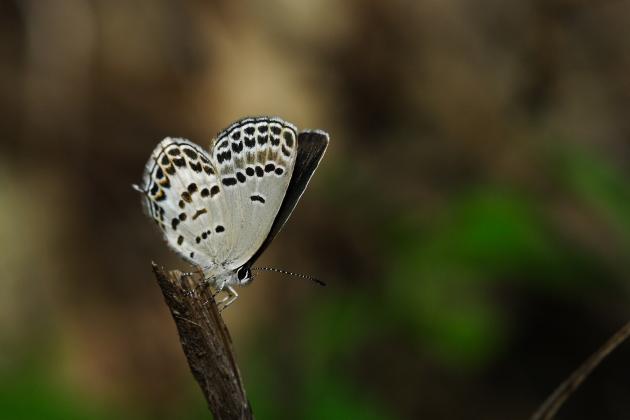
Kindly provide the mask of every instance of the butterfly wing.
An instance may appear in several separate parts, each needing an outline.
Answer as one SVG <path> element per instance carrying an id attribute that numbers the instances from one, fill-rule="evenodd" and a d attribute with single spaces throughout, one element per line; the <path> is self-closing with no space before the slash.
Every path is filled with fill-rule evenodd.
<path id="1" fill-rule="evenodd" d="M 155 149 L 146 165 L 141 190 L 144 194 L 145 210 L 161 229 L 169 246 L 191 263 L 203 267 L 206 274 L 210 276 L 237 269 L 247 263 L 251 265 L 266 248 L 287 220 L 316 168 L 328 144 L 328 135 L 319 131 L 298 134 L 294 126 L 278 118 L 245 118 L 233 124 L 218 135 L 211 148 L 209 155 L 197 145 L 185 139 L 166 138 Z M 299 170 L 294 173 L 296 164 Z"/>
<path id="2" fill-rule="evenodd" d="M 271 228 L 267 236 L 262 244 L 251 258 L 247 262 L 246 266 L 250 268 L 266 249 L 287 221 L 306 188 L 315 170 L 319 164 L 328 145 L 329 141 L 329 137 L 327 133 L 319 130 L 301 132 L 298 137 L 297 155 L 293 175 L 291 179 L 282 203 Z"/>
<path id="3" fill-rule="evenodd" d="M 144 206 L 147 213 L 160 227 L 169 246 L 191 263 L 205 267 L 212 266 L 218 267 L 221 262 L 220 243 L 216 238 L 221 236 L 218 231 L 229 222 L 221 202 L 222 191 L 216 167 L 207 153 L 195 144 L 185 139 L 165 138 L 154 150 L 146 165 L 141 190 L 144 194 Z"/>
<path id="4" fill-rule="evenodd" d="M 263 118 L 247 118 L 236 122 L 218 135 L 213 145 L 211 153 L 212 159 L 216 166 L 224 196 L 221 200 L 225 207 L 224 214 L 226 218 L 225 237 L 222 247 L 224 253 L 220 256 L 226 267 L 233 270 L 242 266 L 262 245 L 269 233 L 282 204 L 293 173 L 298 149 L 296 127 L 278 118 Z"/>

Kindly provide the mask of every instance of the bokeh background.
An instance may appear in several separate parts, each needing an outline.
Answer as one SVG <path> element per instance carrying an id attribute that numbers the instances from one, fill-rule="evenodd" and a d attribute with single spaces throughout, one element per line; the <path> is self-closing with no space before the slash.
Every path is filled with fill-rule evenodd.
<path id="1" fill-rule="evenodd" d="M 167 247 L 141 210 L 140 197 L 132 190 L 153 147 L 166 135 L 187 137 L 206 147 L 215 133 L 244 115 L 278 115 L 303 128 L 323 128 L 331 134 L 331 146 L 292 218 L 259 263 L 314 275 L 327 281 L 325 290 L 298 279 L 265 274 L 242 292 L 239 301 L 224 314 L 234 340 L 248 394 L 259 419 L 526 419 L 564 378 L 628 319 L 630 262 L 630 2 L 618 1 L 541 0 L 315 1 L 12 0 L 0 2 L 0 417 L 10 419 L 201 419 L 210 416 L 181 351 L 174 326 L 151 272 L 151 260 L 176 268 L 188 269 Z M 559 419 L 627 419 L 630 413 L 630 346 L 623 346 L 603 363 L 560 412 Z"/>

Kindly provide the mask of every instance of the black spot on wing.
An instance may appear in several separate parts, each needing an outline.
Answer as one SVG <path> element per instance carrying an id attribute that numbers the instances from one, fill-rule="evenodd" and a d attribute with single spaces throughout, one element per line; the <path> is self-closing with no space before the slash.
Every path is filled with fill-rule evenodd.
<path id="1" fill-rule="evenodd" d="M 171 166 L 166 167 L 165 172 L 170 175 L 174 175 L 176 172 L 176 170 L 174 166 L 170 165 Z"/>
<path id="2" fill-rule="evenodd" d="M 222 179 L 222 183 L 227 186 L 232 186 L 236 184 L 237 184 L 237 179 L 233 177 L 230 177 Z"/>
<path id="3" fill-rule="evenodd" d="M 191 194 L 187 191 L 185 191 L 181 193 L 181 199 L 188 203 L 191 203 L 192 199 Z"/>
<path id="4" fill-rule="evenodd" d="M 155 175 L 157 179 L 161 179 L 164 175 L 164 174 L 161 167 L 158 167 L 156 171 Z"/>
<path id="5" fill-rule="evenodd" d="M 230 160 L 232 156 L 231 153 L 232 152 L 228 150 L 220 153 L 218 153 L 217 157 L 218 163 L 222 163 L 222 162 Z"/>
<path id="6" fill-rule="evenodd" d="M 202 167 L 201 163 L 197 162 L 198 163 L 194 163 L 191 161 L 189 161 L 189 165 L 192 170 L 198 173 L 202 171 Z"/>
<path id="7" fill-rule="evenodd" d="M 280 135 L 281 131 L 281 130 L 280 126 L 274 125 L 272 126 L 271 127 L 271 132 L 276 135 Z"/>
<path id="8" fill-rule="evenodd" d="M 166 195 L 165 195 L 163 190 L 159 190 L 158 194 L 154 197 L 154 200 L 160 202 L 158 201 L 162 201 L 166 199 Z"/>
<path id="9" fill-rule="evenodd" d="M 182 148 L 183 151 L 189 158 L 197 160 L 196 159 L 198 158 L 198 154 L 194 150 L 187 148 Z"/>
<path id="10" fill-rule="evenodd" d="M 209 188 L 203 188 L 200 193 L 201 197 L 205 198 L 206 196 L 207 198 L 210 194 L 209 190 L 207 189 Z"/>
<path id="11" fill-rule="evenodd" d="M 184 239 L 183 236 L 180 235 L 177 240 L 177 244 L 180 245 L 182 244 Z"/>
<path id="12" fill-rule="evenodd" d="M 213 187 L 212 185 L 210 192 L 212 198 L 220 192 L 220 188 L 216 185 L 215 185 Z"/>
<path id="13" fill-rule="evenodd" d="M 264 175 L 264 171 L 262 167 L 260 166 L 256 166 L 255 170 L 257 177 L 262 177 Z"/>
<path id="14" fill-rule="evenodd" d="M 265 203 L 265 199 L 262 196 L 258 195 L 253 195 L 251 196 L 250 197 L 251 201 L 256 201 L 264 204 Z"/>
<path id="15" fill-rule="evenodd" d="M 174 147 L 172 148 L 170 148 L 170 150 L 168 152 L 169 155 L 174 156 L 179 156 L 181 152 L 180 151 L 178 148 Z"/>
<path id="16" fill-rule="evenodd" d="M 203 167 L 204 172 L 209 175 L 210 175 L 214 174 L 214 171 L 211 166 L 205 165 Z"/>
<path id="17" fill-rule="evenodd" d="M 244 142 L 246 147 L 251 148 L 255 147 L 256 142 L 254 138 L 255 137 L 245 137 Z"/>
<path id="18" fill-rule="evenodd" d="M 290 131 L 285 131 L 283 135 L 285 141 L 287 146 L 292 149 L 294 140 L 293 133 Z"/>
<path id="19" fill-rule="evenodd" d="M 261 135 L 257 136 L 258 145 L 263 145 L 267 143 L 268 139 L 268 135 Z"/>
<path id="20" fill-rule="evenodd" d="M 249 126 L 244 129 L 245 133 L 251 136 L 252 135 L 255 133 L 255 127 L 253 126 Z"/>
<path id="21" fill-rule="evenodd" d="M 274 171 L 275 167 L 276 166 L 272 163 L 269 163 L 265 165 L 265 172 L 269 173 L 273 171 Z"/>
<path id="22" fill-rule="evenodd" d="M 234 153 L 240 153 L 243 149 L 243 142 L 233 142 L 231 146 L 232 149 Z"/>
<path id="23" fill-rule="evenodd" d="M 163 156 L 161 160 L 162 165 L 168 165 L 170 164 L 170 160 L 169 160 L 168 156 L 164 155 Z"/>
<path id="24" fill-rule="evenodd" d="M 222 225 L 218 225 L 217 227 L 216 225 L 215 231 L 216 233 L 220 233 L 225 231 L 225 229 Z"/>
<path id="25" fill-rule="evenodd" d="M 248 167 L 247 166 L 246 171 L 247 176 L 251 176 L 250 177 L 254 175 L 255 173 L 255 172 L 254 168 L 250 167 Z"/>
<path id="26" fill-rule="evenodd" d="M 247 180 L 246 179 L 245 175 L 241 172 L 237 172 L 236 175 L 237 178 L 239 182 L 243 183 Z"/>
<path id="27" fill-rule="evenodd" d="M 287 157 L 290 157 L 291 156 L 291 152 L 283 145 L 281 149 L 282 153 Z"/>
<path id="28" fill-rule="evenodd" d="M 183 158 L 175 158 L 177 159 L 173 159 L 173 164 L 174 162 L 175 166 L 180 167 L 180 168 L 185 166 L 186 162 L 187 161 Z"/>
<path id="29" fill-rule="evenodd" d="M 192 220 L 196 220 L 197 218 L 203 214 L 208 212 L 206 208 L 204 208 L 196 211 L 196 213 L 192 216 Z"/>
<path id="30" fill-rule="evenodd" d="M 178 218 L 173 218 L 171 222 L 172 229 L 175 230 L 176 230 L 178 225 L 179 225 L 180 221 Z"/>
<path id="31" fill-rule="evenodd" d="M 198 189 L 197 184 L 193 182 L 194 183 L 190 183 L 187 188 L 188 191 L 191 195 L 195 193 Z"/>
<path id="32" fill-rule="evenodd" d="M 277 167 L 274 172 L 275 172 L 275 174 L 280 176 L 281 175 L 282 175 L 284 171 L 283 168 L 279 167 Z"/>

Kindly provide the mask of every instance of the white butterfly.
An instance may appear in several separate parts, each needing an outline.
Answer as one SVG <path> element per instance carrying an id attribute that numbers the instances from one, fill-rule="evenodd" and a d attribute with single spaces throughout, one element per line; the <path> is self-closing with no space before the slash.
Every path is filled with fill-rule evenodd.
<path id="1" fill-rule="evenodd" d="M 320 130 L 298 132 L 295 126 L 278 118 L 260 117 L 240 119 L 218 134 L 211 144 L 210 155 L 189 140 L 176 138 L 165 138 L 155 149 L 145 167 L 142 187 L 133 186 L 143 194 L 146 212 L 162 230 L 169 246 L 190 262 L 202 268 L 205 278 L 219 291 L 225 290 L 229 295 L 223 302 L 225 308 L 239 296 L 232 286 L 248 284 L 252 279 L 251 267 L 286 222 L 301 196 L 324 153 L 329 141 L 328 134 Z"/>

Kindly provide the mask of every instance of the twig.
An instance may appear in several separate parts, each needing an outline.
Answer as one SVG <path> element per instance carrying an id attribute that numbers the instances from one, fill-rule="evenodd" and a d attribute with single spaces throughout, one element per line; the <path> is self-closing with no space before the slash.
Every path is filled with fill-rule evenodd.
<path id="1" fill-rule="evenodd" d="M 192 276 L 184 276 L 178 271 L 165 272 L 162 268 L 153 263 L 153 271 L 176 324 L 182 347 L 193 375 L 197 381 L 206 399 L 215 420 L 236 419 L 253 419 L 252 411 L 244 389 L 241 377 L 236 361 L 230 335 L 219 313 L 209 288 L 199 288 Z"/>
<path id="2" fill-rule="evenodd" d="M 549 420 L 553 418 L 558 410 L 567 399 L 599 364 L 605 358 L 625 340 L 630 336 L 630 322 L 628 322 L 617 332 L 600 348 L 592 355 L 559 386 L 547 399 L 532 416 L 530 420 Z"/>

